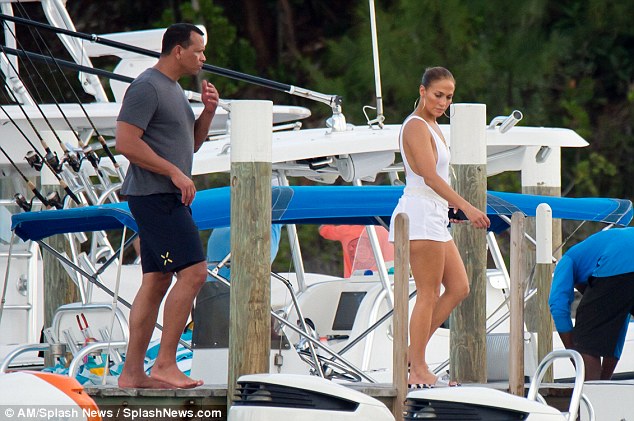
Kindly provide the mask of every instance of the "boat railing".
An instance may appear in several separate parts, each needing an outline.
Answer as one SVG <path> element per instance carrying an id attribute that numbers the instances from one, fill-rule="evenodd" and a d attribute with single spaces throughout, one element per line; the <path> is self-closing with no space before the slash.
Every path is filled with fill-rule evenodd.
<path id="1" fill-rule="evenodd" d="M 585 377 L 585 367 L 583 359 L 577 351 L 568 349 L 556 350 L 549 353 L 539 364 L 530 384 L 529 390 L 527 396 L 528 399 L 537 401 L 540 387 L 548 369 L 557 359 L 566 359 L 571 360 L 575 368 L 574 385 L 568 411 L 566 415 L 569 421 L 577 420 L 583 393 L 583 388 Z M 592 419 L 594 414 L 591 403 L 586 397 L 584 401 L 588 408 Z"/>
<path id="2" fill-rule="evenodd" d="M 97 342 L 91 343 L 83 347 L 73 358 L 68 369 L 68 375 L 74 379 L 83 363 L 84 358 L 92 354 L 98 353 L 96 351 L 106 350 L 110 351 L 118 349 L 125 349 L 127 345 L 127 341 L 110 341 L 106 342 Z"/>
<path id="3" fill-rule="evenodd" d="M 28 352 L 48 351 L 53 359 L 58 359 L 65 364 L 70 362 L 69 375 L 74 377 L 78 368 L 83 364 L 85 355 L 94 355 L 94 350 L 105 349 L 114 353 L 114 362 L 121 362 L 120 356 L 116 350 L 126 346 L 129 336 L 129 326 L 126 318 L 119 308 L 116 308 L 114 320 L 118 323 L 112 323 L 113 335 L 109 330 L 112 308 L 111 304 L 105 303 L 72 303 L 61 306 L 57 309 L 50 328 L 44 329 L 45 343 L 30 343 L 17 347 L 7 354 L 0 364 L 0 372 L 5 372 L 14 362 L 18 356 Z M 73 333 L 77 333 L 77 322 L 85 341 L 78 341 Z M 101 337 L 101 341 L 91 335 L 93 330 L 89 330 L 88 323 L 89 321 L 92 329 L 97 329 Z M 69 361 L 69 351 L 72 356 L 72 361 Z M 80 325 L 82 320 L 85 325 Z"/>
<path id="4" fill-rule="evenodd" d="M 372 383 L 376 382 L 373 378 L 368 375 L 361 369 L 328 346 L 315 338 L 308 326 L 307 320 L 303 314 L 293 287 L 292 283 L 277 273 L 271 272 L 272 277 L 282 282 L 287 288 L 292 299 L 292 306 L 295 310 L 299 320 L 300 327 L 298 327 L 271 309 L 271 316 L 284 326 L 300 336 L 300 342 L 307 344 L 308 349 L 309 359 L 305 359 L 300 352 L 300 356 L 314 369 L 315 373 L 321 377 L 326 377 L 326 372 L 333 373 L 335 372 L 344 374 L 359 381 L 364 379 Z M 230 282 L 225 278 L 218 274 L 218 270 L 228 262 L 230 255 L 229 253 L 222 261 L 218 263 L 214 269 L 209 269 L 208 272 L 213 278 L 230 288 Z M 317 350 L 322 350 L 333 358 L 331 359 L 327 358 L 320 354 Z"/>
<path id="5" fill-rule="evenodd" d="M 39 344 L 27 344 L 17 347 L 7 354 L 0 364 L 0 373 L 6 373 L 9 368 L 11 364 L 18 356 L 27 352 L 34 352 L 45 351 L 49 350 L 50 346 L 48 343 L 43 343 Z"/>

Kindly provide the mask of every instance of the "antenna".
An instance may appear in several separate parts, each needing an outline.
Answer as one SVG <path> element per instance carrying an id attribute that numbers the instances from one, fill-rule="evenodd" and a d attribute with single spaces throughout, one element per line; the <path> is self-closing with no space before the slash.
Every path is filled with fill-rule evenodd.
<path id="1" fill-rule="evenodd" d="M 381 84 L 379 58 L 377 28 L 376 23 L 375 0 L 369 0 L 370 21 L 371 29 L 372 48 L 373 56 L 373 63 L 375 79 L 376 107 L 377 115 L 375 119 L 369 121 L 367 114 L 365 114 L 366 108 L 375 108 L 368 106 L 364 106 L 364 112 L 369 125 L 377 124 L 381 127 L 383 127 L 383 123 L 385 119 L 383 112 L 383 104 Z"/>

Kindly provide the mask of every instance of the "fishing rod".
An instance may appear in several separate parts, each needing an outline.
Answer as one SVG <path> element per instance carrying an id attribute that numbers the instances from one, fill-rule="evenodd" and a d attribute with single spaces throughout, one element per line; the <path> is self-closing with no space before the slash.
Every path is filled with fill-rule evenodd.
<path id="1" fill-rule="evenodd" d="M 43 205 L 49 206 L 49 203 L 45 197 L 39 192 L 34 183 L 30 181 L 8 154 L 2 146 L 0 146 L 0 151 L 2 152 L 9 162 L 23 179 L 27 185 L 29 189 L 33 192 L 34 196 L 38 198 Z M 17 204 L 26 212 L 30 211 L 32 207 L 32 203 L 33 199 L 31 201 L 27 201 L 20 193 L 16 193 L 15 198 Z"/>
<path id="2" fill-rule="evenodd" d="M 13 99 L 17 104 L 39 139 L 46 153 L 46 156 L 42 155 L 29 138 L 19 126 L 15 120 L 9 115 L 4 106 L 0 105 L 0 109 L 7 117 L 34 150 L 34 154 L 28 153 L 25 158 L 30 165 L 39 171 L 45 163 L 58 181 L 60 185 L 77 204 L 81 204 L 79 200 L 59 174 L 62 166 L 56 153 L 52 151 L 36 129 L 34 124 L 18 100 L 8 84 L 5 78 L 2 79 L 7 91 L 10 92 Z"/>
<path id="3" fill-rule="evenodd" d="M 60 138 L 38 103 L 37 100 L 34 104 L 42 116 L 42 117 L 58 142 L 64 154 L 64 158 L 62 162 L 67 162 L 76 173 L 80 170 L 81 163 L 76 155 L 70 153 L 63 142 Z M 28 94 L 32 97 L 32 93 L 23 82 L 15 65 L 9 60 L 7 60 L 16 77 L 23 85 Z M 0 42 L 0 50 L 4 54 L 5 46 Z M 39 133 L 36 133 L 41 142 L 45 143 Z M 61 173 L 61 164 L 57 167 Z M 14 95 L 15 100 L 19 105 L 19 102 Z M 34 130 L 35 130 L 35 126 L 31 123 Z M 5 85 L 7 85 L 5 80 Z"/>
<path id="4" fill-rule="evenodd" d="M 105 70 L 79 64 L 61 59 L 57 59 L 50 56 L 24 50 L 19 50 L 4 46 L 5 54 L 12 55 L 19 57 L 28 57 L 33 60 L 45 62 L 49 63 L 54 62 L 62 67 L 112 79 L 127 83 L 130 83 L 135 79 L 131 77 L 122 75 Z"/>
<path id="5" fill-rule="evenodd" d="M 132 83 L 134 78 L 109 71 L 79 64 L 77 63 L 59 59 L 54 59 L 48 56 L 42 55 L 34 52 L 17 50 L 9 47 L 4 47 L 5 49 L 4 54 L 13 55 L 20 57 L 27 56 L 33 60 L 45 62 L 51 62 L 56 61 L 59 66 L 73 70 L 107 78 L 108 79 L 120 81 L 126 83 Z M 185 90 L 184 92 L 189 100 L 193 100 L 200 101 L 200 93 Z M 226 101 L 220 100 L 219 106 L 227 110 L 228 105 Z"/>
<path id="6" fill-rule="evenodd" d="M 75 98 L 75 99 L 91 126 L 103 150 L 111 161 L 120 178 L 123 179 L 124 175 L 116 159 L 110 150 L 104 138 L 99 131 L 83 105 L 75 90 L 61 68 L 57 60 L 54 56 L 48 45 L 37 28 L 33 31 L 33 28 L 29 26 L 29 31 L 34 38 L 33 32 L 36 33 L 39 39 L 46 49 L 50 58 L 66 82 Z M 99 156 L 94 153 L 91 149 L 87 151 L 86 146 L 82 146 L 84 153 L 95 169 L 98 171 Z M 18 5 L 25 16 L 30 20 L 30 17 L 22 4 L 18 1 Z M 26 52 L 24 48 L 20 44 L 20 50 Z M 51 60 L 46 60 L 46 64 L 50 64 Z M 17 42 L 17 38 L 12 30 L 13 35 Z M 31 58 L 27 53 L 26 57 L 28 57 L 31 62 Z"/>
<path id="7" fill-rule="evenodd" d="M 86 151 L 86 146 L 73 127 L 52 92 L 50 88 L 28 55 L 25 57 L 21 57 L 22 61 L 27 60 L 46 89 L 64 120 L 73 134 L 74 134 L 79 146 L 84 154 L 84 156 L 93 166 L 97 172 L 100 172 L 98 165 L 99 161 L 99 157 L 92 150 Z M 14 32 L 9 26 L 7 22 L 4 22 L 6 27 L 16 41 L 18 47 L 23 51 L 24 51 L 22 44 L 18 40 Z M 71 160 L 71 165 L 76 172 L 79 171 L 81 164 L 81 158 L 79 161 Z M 71 86 L 71 90 L 74 94 L 74 91 Z M 56 79 L 55 82 L 59 89 Z M 68 150 L 64 152 L 68 154 Z M 58 138 L 60 142 L 62 141 Z"/>
<path id="8" fill-rule="evenodd" d="M 330 106 L 335 113 L 341 113 L 342 97 L 338 95 L 329 95 L 283 83 L 208 64 L 203 64 L 202 69 L 211 73 L 273 89 L 320 102 Z M 0 20 L 7 20 L 16 23 L 27 25 L 78 38 L 130 52 L 152 57 L 159 58 L 161 53 L 101 37 L 95 34 L 88 34 L 76 31 L 60 28 L 44 23 L 0 13 Z"/>

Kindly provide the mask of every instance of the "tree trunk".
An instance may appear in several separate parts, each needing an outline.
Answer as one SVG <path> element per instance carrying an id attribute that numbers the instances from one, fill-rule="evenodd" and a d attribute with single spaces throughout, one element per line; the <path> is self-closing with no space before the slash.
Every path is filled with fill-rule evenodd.
<path id="1" fill-rule="evenodd" d="M 260 70 L 268 68 L 271 64 L 271 55 L 267 34 L 262 24 L 268 20 L 262 17 L 268 15 L 261 10 L 261 0 L 242 0 L 246 28 L 248 36 L 256 52 L 257 61 L 257 65 Z"/>

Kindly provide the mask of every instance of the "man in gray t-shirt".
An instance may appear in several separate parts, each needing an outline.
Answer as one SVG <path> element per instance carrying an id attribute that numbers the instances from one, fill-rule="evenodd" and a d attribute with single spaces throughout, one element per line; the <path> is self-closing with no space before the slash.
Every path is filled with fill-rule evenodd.
<path id="1" fill-rule="evenodd" d="M 117 120 L 116 149 L 131 162 L 120 193 L 128 196 L 128 204 L 139 228 L 143 279 L 130 313 L 130 337 L 123 369 L 118 381 L 121 388 L 191 388 L 201 385 L 202 381 L 192 379 L 181 372 L 176 364 L 176 349 L 196 295 L 206 279 L 205 255 L 189 208 L 197 191 L 191 178 L 193 155 L 207 138 L 210 125 L 218 105 L 219 95 L 215 87 L 204 79 L 201 91 L 204 108 L 197 120 L 178 81 L 182 76 L 198 74 L 205 60 L 203 32 L 194 25 L 182 23 L 171 25 L 166 31 L 163 38 L 161 55 L 157 64 L 140 75 L 128 88 Z M 171 284 L 175 273 L 178 279 L 166 299 L 164 309 L 164 323 L 159 352 L 149 377 L 144 370 L 144 359 L 161 303 Z"/>
<path id="2" fill-rule="evenodd" d="M 179 84 L 155 68 L 149 68 L 136 78 L 129 88 L 121 108 L 118 120 L 135 126 L 143 131 L 142 139 L 157 155 L 173 164 L 185 175 L 191 175 L 194 146 L 194 131 L 195 117 L 182 89 Z M 172 182 L 168 176 L 151 171 L 131 162 L 120 194 L 140 196 L 161 193 L 180 193 L 179 189 Z"/>

